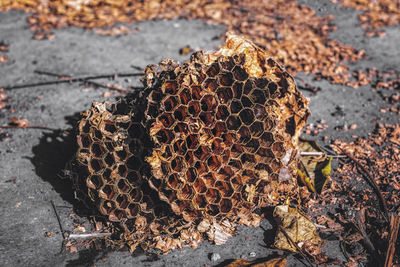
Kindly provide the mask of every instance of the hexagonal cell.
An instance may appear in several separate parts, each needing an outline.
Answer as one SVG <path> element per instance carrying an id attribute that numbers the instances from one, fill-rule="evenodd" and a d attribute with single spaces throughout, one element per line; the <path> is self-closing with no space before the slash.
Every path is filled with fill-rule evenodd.
<path id="1" fill-rule="evenodd" d="M 253 137 L 259 137 L 264 131 L 264 125 L 263 123 L 259 121 L 255 121 L 249 128 L 250 132 Z"/>
<path id="2" fill-rule="evenodd" d="M 279 98 L 280 97 L 284 96 L 288 92 L 289 84 L 287 77 L 283 77 L 279 80 L 278 84 L 281 88 L 280 89 L 280 94 Z M 285 74 L 282 76 L 286 76 Z"/>
<path id="3" fill-rule="evenodd" d="M 240 156 L 244 151 L 244 149 L 242 145 L 238 144 L 233 144 L 231 148 L 231 157 L 236 158 Z"/>
<path id="4" fill-rule="evenodd" d="M 110 221 L 119 222 L 122 218 L 126 217 L 125 211 L 116 209 L 117 210 L 115 210 L 109 214 L 109 219 Z"/>
<path id="5" fill-rule="evenodd" d="M 271 147 L 271 146 L 274 142 L 274 138 L 273 134 L 269 132 L 265 132 L 261 137 L 260 140 L 262 145 L 266 146 L 267 147 Z"/>
<path id="6" fill-rule="evenodd" d="M 232 73 L 228 72 L 223 72 L 225 73 L 220 73 L 218 76 L 218 80 L 220 85 L 225 86 L 230 86 L 232 85 L 234 81 Z"/>
<path id="7" fill-rule="evenodd" d="M 220 213 L 219 206 L 214 204 L 208 204 L 206 210 L 207 208 L 207 214 L 209 214 L 211 216 L 216 216 Z"/>
<path id="8" fill-rule="evenodd" d="M 115 153 L 114 156 L 118 161 L 123 161 L 127 158 L 128 154 L 126 150 L 124 149 L 122 150 L 117 150 L 113 153 Z"/>
<path id="9" fill-rule="evenodd" d="M 282 165 L 280 161 L 277 159 L 272 160 L 269 164 L 270 169 L 271 168 L 273 172 L 278 174 L 281 168 L 281 164 Z"/>
<path id="10" fill-rule="evenodd" d="M 182 105 L 179 106 L 179 107 L 175 109 L 174 114 L 174 116 L 177 121 L 182 121 L 187 117 L 188 111 L 186 107 Z"/>
<path id="11" fill-rule="evenodd" d="M 88 120 L 82 119 L 79 123 L 78 127 L 79 131 L 79 132 L 84 133 L 89 133 L 90 131 L 91 125 L 90 127 L 90 122 Z"/>
<path id="12" fill-rule="evenodd" d="M 265 101 L 266 101 L 266 97 L 263 90 L 257 89 L 256 89 L 252 91 L 249 96 L 251 100 L 253 103 L 257 103 L 263 105 L 264 105 Z"/>
<path id="13" fill-rule="evenodd" d="M 202 88 L 199 86 L 191 86 L 191 95 L 193 100 L 200 100 L 201 96 Z"/>
<path id="14" fill-rule="evenodd" d="M 239 129 L 238 133 L 240 137 L 239 138 L 239 142 L 243 144 L 247 143 L 251 138 L 251 133 L 248 127 L 244 126 L 243 126 Z"/>
<path id="15" fill-rule="evenodd" d="M 208 167 L 207 166 L 204 162 L 200 161 L 196 161 L 196 164 L 195 162 L 194 168 L 196 168 L 198 174 L 200 175 L 208 171 Z"/>
<path id="16" fill-rule="evenodd" d="M 179 122 L 179 124 L 178 122 L 174 128 L 175 133 L 186 133 L 188 132 L 188 128 L 187 123 Z"/>
<path id="17" fill-rule="evenodd" d="M 220 69 L 218 63 L 214 62 L 216 63 L 211 64 L 211 66 L 207 69 L 206 73 L 208 77 L 212 77 L 217 76 L 218 72 L 219 74 Z"/>
<path id="18" fill-rule="evenodd" d="M 101 171 L 104 167 L 104 165 L 100 159 L 98 159 L 94 158 L 90 160 L 89 165 L 89 170 L 90 170 L 96 173 Z"/>
<path id="19" fill-rule="evenodd" d="M 228 147 L 232 145 L 236 139 L 236 135 L 233 133 L 226 133 L 222 135 L 222 138 L 226 146 Z"/>
<path id="20" fill-rule="evenodd" d="M 117 170 L 118 170 L 118 174 L 123 177 L 125 177 L 128 171 L 128 167 L 127 169 L 126 165 L 122 164 L 120 165 L 118 165 Z"/>
<path id="21" fill-rule="evenodd" d="M 268 114 L 264 105 L 256 104 L 253 108 L 254 114 L 256 119 L 261 120 L 262 120 L 268 116 Z"/>
<path id="22" fill-rule="evenodd" d="M 256 153 L 262 157 L 274 158 L 275 156 L 272 151 L 273 150 L 264 147 L 260 147 Z"/>
<path id="23" fill-rule="evenodd" d="M 216 178 L 213 173 L 210 172 L 202 176 L 202 178 L 208 189 L 209 188 L 214 187 L 215 181 L 216 183 Z"/>
<path id="24" fill-rule="evenodd" d="M 111 175 L 112 173 L 111 169 L 107 168 L 103 171 L 102 176 L 103 180 L 107 182 L 110 182 L 112 179 Z"/>
<path id="25" fill-rule="evenodd" d="M 190 101 L 188 107 L 188 111 L 193 117 L 194 115 L 194 117 L 198 115 L 201 110 L 200 102 L 198 101 Z"/>
<path id="26" fill-rule="evenodd" d="M 220 209 L 221 213 L 228 213 L 232 210 L 233 204 L 232 206 L 232 201 L 230 199 L 224 198 L 223 198 L 220 203 Z"/>
<path id="27" fill-rule="evenodd" d="M 235 190 L 233 191 L 237 191 L 240 190 L 243 186 L 244 185 L 243 182 L 242 177 L 238 175 L 235 176 L 230 179 L 230 183 L 232 187 Z"/>
<path id="28" fill-rule="evenodd" d="M 187 165 L 189 166 L 193 166 L 194 160 L 195 160 L 193 151 L 187 151 L 187 152 L 185 156 L 185 160 Z"/>
<path id="29" fill-rule="evenodd" d="M 198 159 L 202 161 L 203 161 L 209 157 L 211 151 L 209 147 L 207 146 L 200 146 L 194 153 L 194 154 L 196 157 Z"/>
<path id="30" fill-rule="evenodd" d="M 186 105 L 188 104 L 191 99 L 191 93 L 188 88 L 184 88 L 179 94 L 179 97 L 181 104 Z"/>
<path id="31" fill-rule="evenodd" d="M 100 204 L 99 205 L 99 209 L 102 214 L 107 215 L 111 214 L 115 209 L 115 204 L 113 202 L 109 201 L 107 201 L 101 200 Z"/>
<path id="32" fill-rule="evenodd" d="M 217 120 L 224 120 L 230 115 L 228 109 L 225 105 L 220 105 L 217 110 L 216 117 Z"/>
<path id="33" fill-rule="evenodd" d="M 139 205 L 131 203 L 131 204 L 128 205 L 128 214 L 131 215 L 129 216 L 133 218 L 135 217 L 139 214 L 140 210 Z"/>
<path id="34" fill-rule="evenodd" d="M 238 116 L 234 115 L 230 115 L 227 120 L 226 122 L 227 124 L 227 128 L 230 130 L 237 130 L 241 125 L 242 124 Z"/>
<path id="35" fill-rule="evenodd" d="M 178 85 L 176 81 L 164 81 L 161 88 L 163 93 L 166 94 L 176 94 L 178 87 Z"/>
<path id="36" fill-rule="evenodd" d="M 136 187 L 132 189 L 129 193 L 129 197 L 133 202 L 137 202 L 138 203 L 142 200 L 143 194 L 140 188 L 141 187 Z"/>
<path id="37" fill-rule="evenodd" d="M 167 182 L 170 187 L 175 190 L 179 190 L 183 187 L 184 183 L 179 179 L 179 175 L 176 173 L 172 173 L 168 178 Z"/>
<path id="38" fill-rule="evenodd" d="M 218 180 L 227 181 L 234 175 L 234 171 L 228 166 L 223 166 L 218 172 L 216 176 L 217 181 Z"/>
<path id="39" fill-rule="evenodd" d="M 132 170 L 139 170 L 143 164 L 141 160 L 137 157 L 135 156 L 131 156 L 131 158 L 130 156 L 126 162 L 128 168 Z"/>
<path id="40" fill-rule="evenodd" d="M 218 98 L 220 101 L 220 102 L 225 104 L 229 102 L 229 101 L 233 99 L 233 93 L 231 88 L 227 87 L 219 87 L 217 91 Z"/>
<path id="41" fill-rule="evenodd" d="M 241 98 L 241 103 L 243 107 L 252 107 L 253 105 L 253 104 L 249 98 L 246 96 L 244 94 Z"/>
<path id="42" fill-rule="evenodd" d="M 205 125 L 205 126 L 210 127 L 212 126 L 215 120 L 214 119 L 214 112 L 201 112 L 199 116 L 199 117 Z"/>
<path id="43" fill-rule="evenodd" d="M 193 190 L 190 185 L 186 184 L 182 189 L 182 190 L 178 192 L 178 195 L 179 199 L 187 200 L 192 199 L 194 194 Z"/>
<path id="44" fill-rule="evenodd" d="M 215 188 L 219 190 L 224 197 L 231 197 L 234 192 L 234 191 L 228 180 L 228 182 L 224 181 L 217 181 L 215 184 Z"/>
<path id="45" fill-rule="evenodd" d="M 130 137 L 135 138 L 141 139 L 143 136 L 145 132 L 145 130 L 142 125 L 141 125 L 138 123 L 133 123 L 129 128 L 128 133 Z"/>
<path id="46" fill-rule="evenodd" d="M 213 188 L 208 188 L 208 189 L 205 196 L 208 202 L 210 203 L 217 204 L 221 199 L 221 195 L 219 191 Z"/>
<path id="47" fill-rule="evenodd" d="M 204 111 L 213 111 L 217 105 L 217 102 L 213 95 L 206 94 L 206 96 L 205 94 L 201 100 L 201 109 Z"/>
<path id="48" fill-rule="evenodd" d="M 186 140 L 187 148 L 190 149 L 197 149 L 198 145 L 199 145 L 199 141 L 198 136 L 197 134 L 191 134 L 187 136 Z"/>
<path id="49" fill-rule="evenodd" d="M 243 83 L 241 82 L 237 82 L 237 81 L 232 85 L 233 93 L 233 97 L 236 99 L 240 99 L 242 97 L 243 91 Z"/>
<path id="50" fill-rule="evenodd" d="M 242 163 L 244 168 L 248 168 L 256 164 L 254 155 L 246 153 L 245 153 L 241 155 L 241 161 Z"/>
<path id="51" fill-rule="evenodd" d="M 246 57 L 244 53 L 239 53 L 241 54 L 234 54 L 233 57 L 234 61 L 236 65 L 244 65 L 245 61 L 246 61 Z"/>
<path id="52" fill-rule="evenodd" d="M 180 172 L 184 167 L 183 158 L 178 156 L 176 157 L 172 160 L 171 161 L 170 165 L 171 165 L 172 170 L 176 172 Z"/>
<path id="53" fill-rule="evenodd" d="M 232 71 L 235 79 L 241 81 L 245 81 L 249 76 L 245 69 L 243 67 L 239 66 L 235 66 Z"/>
<path id="54" fill-rule="evenodd" d="M 281 156 L 282 158 L 285 154 L 284 144 L 281 142 L 275 142 L 272 146 L 272 150 L 273 150 L 275 155 L 280 158 Z"/>
<path id="55" fill-rule="evenodd" d="M 104 199 L 111 200 L 115 194 L 115 193 L 111 185 L 106 184 L 106 185 L 103 186 L 99 191 L 99 196 Z"/>
<path id="56" fill-rule="evenodd" d="M 168 144 L 172 142 L 172 141 L 175 137 L 173 131 L 164 129 L 161 129 L 161 130 L 157 132 L 156 137 L 159 143 L 161 143 Z"/>
<path id="57" fill-rule="evenodd" d="M 163 100 L 162 104 L 167 112 L 171 112 L 178 104 L 178 100 L 177 97 L 173 96 L 168 96 Z"/>
<path id="58" fill-rule="evenodd" d="M 192 167 L 188 168 L 188 169 L 186 173 L 186 180 L 188 183 L 192 183 L 197 179 L 198 175 L 197 170 L 195 168 Z"/>
<path id="59" fill-rule="evenodd" d="M 216 79 L 214 78 L 206 78 L 208 79 L 204 80 L 203 85 L 204 90 L 208 90 L 210 92 L 216 92 L 214 91 L 218 88 L 218 84 Z"/>
<path id="60" fill-rule="evenodd" d="M 113 121 L 108 120 L 104 120 L 100 125 L 99 127 L 101 131 L 103 131 L 109 134 L 110 135 L 114 134 L 118 130 Z"/>
<path id="61" fill-rule="evenodd" d="M 230 109 L 230 110 L 232 114 L 236 114 L 240 112 L 243 108 L 243 107 L 241 103 L 239 100 L 234 100 L 231 102 Z"/>
<path id="62" fill-rule="evenodd" d="M 221 137 L 223 133 L 225 133 L 227 130 L 226 123 L 224 122 L 216 122 L 216 123 L 213 129 L 212 130 L 213 135 L 216 137 Z"/>
<path id="63" fill-rule="evenodd" d="M 247 80 L 244 84 L 243 89 L 243 94 L 248 95 L 255 87 L 253 81 L 253 79 L 251 79 Z"/>
<path id="64" fill-rule="evenodd" d="M 86 183 L 89 188 L 95 189 L 99 189 L 102 185 L 103 187 L 103 182 L 100 176 L 96 175 L 91 175 L 87 178 Z"/>
<path id="65" fill-rule="evenodd" d="M 117 187 L 118 188 L 120 192 L 127 193 L 131 189 L 129 185 L 125 179 L 121 178 L 118 182 Z"/>
<path id="66" fill-rule="evenodd" d="M 181 139 L 179 139 L 174 142 L 173 147 L 174 152 L 180 155 L 185 155 L 187 151 L 186 143 L 185 140 Z"/>
<path id="67" fill-rule="evenodd" d="M 77 136 L 77 142 L 79 146 L 79 147 L 84 148 L 89 148 L 89 147 L 92 142 L 92 141 L 89 135 L 82 134 Z"/>
<path id="68" fill-rule="evenodd" d="M 165 201 L 169 203 L 170 203 L 177 199 L 176 192 L 177 191 L 166 189 L 165 189 L 160 192 L 161 194 L 162 192 L 163 200 Z"/>
<path id="69" fill-rule="evenodd" d="M 103 156 L 105 150 L 103 146 L 99 143 L 97 142 L 95 142 L 91 145 L 90 150 L 91 152 L 94 156 L 99 158 Z"/>
<path id="70" fill-rule="evenodd" d="M 158 117 L 158 120 L 162 123 L 164 127 L 168 128 L 172 126 L 174 122 L 174 117 L 173 119 L 172 113 L 167 112 L 163 114 Z"/>
<path id="71" fill-rule="evenodd" d="M 193 201 L 193 202 L 196 208 L 201 210 L 205 209 L 207 204 L 207 200 L 206 200 L 204 195 L 197 194 Z"/>
<path id="72" fill-rule="evenodd" d="M 207 164 L 209 168 L 210 169 L 215 171 L 219 169 L 222 164 L 222 163 L 221 159 L 217 156 L 216 155 L 212 155 L 212 156 L 208 158 L 207 163 Z"/>
<path id="73" fill-rule="evenodd" d="M 106 164 L 106 165 L 110 167 L 115 164 L 115 159 L 112 153 L 107 153 L 107 154 L 104 159 L 104 161 Z"/>
<path id="74" fill-rule="evenodd" d="M 223 70 L 231 71 L 235 65 L 235 64 L 232 57 L 219 57 L 217 60 L 217 61 Z"/>
<path id="75" fill-rule="evenodd" d="M 205 193 L 207 190 L 206 184 L 204 182 L 202 178 L 198 178 L 194 181 L 193 186 L 194 188 L 197 193 Z"/>
<path id="76" fill-rule="evenodd" d="M 154 90 L 150 92 L 149 99 L 153 101 L 154 102 L 160 102 L 162 100 L 163 96 L 163 95 L 162 91 L 158 90 Z"/>
<path id="77" fill-rule="evenodd" d="M 214 138 L 211 145 L 211 149 L 214 154 L 219 155 L 224 151 L 224 147 L 223 140 L 220 138 Z"/>
<path id="78" fill-rule="evenodd" d="M 270 82 L 267 87 L 268 87 L 268 89 L 269 97 L 273 99 L 277 97 L 278 97 L 279 93 L 278 86 L 275 82 Z"/>
<path id="79" fill-rule="evenodd" d="M 247 143 L 246 143 L 245 147 L 246 147 L 247 152 L 251 153 L 255 153 L 258 149 L 260 145 L 258 140 L 253 138 Z"/>
<path id="80" fill-rule="evenodd" d="M 92 134 L 91 132 L 92 139 L 96 139 L 100 141 L 103 139 L 103 135 L 101 131 L 97 129 L 93 128 L 91 128 L 91 130 Z"/>
<path id="81" fill-rule="evenodd" d="M 165 145 L 165 150 L 162 154 L 162 157 L 166 160 L 170 160 L 173 155 L 173 151 L 171 147 L 171 145 Z"/>
<path id="82" fill-rule="evenodd" d="M 140 186 L 143 182 L 143 181 L 142 177 L 138 171 L 130 171 L 126 176 L 126 178 L 129 184 L 131 184 L 133 186 Z"/>
<path id="83" fill-rule="evenodd" d="M 121 209 L 126 209 L 129 204 L 128 197 L 125 195 L 119 195 L 116 199 L 117 208 L 118 206 Z"/>

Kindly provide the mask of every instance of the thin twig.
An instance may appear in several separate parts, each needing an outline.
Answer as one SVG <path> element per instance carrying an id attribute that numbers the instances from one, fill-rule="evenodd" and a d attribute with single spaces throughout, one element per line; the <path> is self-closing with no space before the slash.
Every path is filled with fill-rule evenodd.
<path id="1" fill-rule="evenodd" d="M 62 80 L 70 80 L 74 78 L 72 76 L 66 75 L 58 74 L 46 71 L 39 70 L 35 70 L 34 72 L 39 74 L 51 76 L 60 78 Z M 126 90 L 107 85 L 100 83 L 92 81 L 86 79 L 84 82 L 86 84 L 93 85 L 95 86 L 119 91 L 126 92 Z"/>
<path id="2" fill-rule="evenodd" d="M 385 263 L 384 267 L 390 267 L 392 266 L 393 258 L 395 253 L 396 243 L 399 231 L 400 223 L 400 216 L 394 215 L 392 217 L 391 215 L 390 226 L 390 238 L 388 242 L 388 248 L 387 250 Z"/>
<path id="3" fill-rule="evenodd" d="M 60 218 L 57 212 L 56 207 L 53 201 L 52 200 L 50 201 L 54 211 L 57 219 L 58 221 L 59 226 L 62 234 L 63 239 L 65 240 L 66 238 L 65 233 L 62 226 Z"/>
<path id="4" fill-rule="evenodd" d="M 44 126 L 27 126 L 11 125 L 0 125 L 0 129 L 12 129 L 23 128 L 38 129 L 54 131 L 61 131 L 63 130 L 48 127 Z"/>
<path id="5" fill-rule="evenodd" d="M 117 73 L 115 74 L 109 74 L 99 75 L 89 76 L 77 77 L 69 79 L 64 80 L 57 80 L 49 81 L 34 83 L 30 83 L 18 85 L 10 86 L 0 86 L 0 88 L 2 88 L 5 90 L 22 89 L 20 88 L 34 87 L 48 85 L 66 83 L 80 82 L 84 82 L 88 80 L 97 79 L 111 78 L 115 79 L 117 77 L 126 77 L 139 76 L 143 76 L 143 73 Z"/>
<path id="6" fill-rule="evenodd" d="M 389 219 L 389 212 L 387 207 L 387 203 L 383 196 L 381 191 L 373 178 L 372 178 L 367 169 L 352 156 L 341 148 L 337 146 L 342 152 L 344 154 L 354 162 L 362 171 L 361 173 L 364 178 L 370 183 L 376 192 L 381 203 L 381 204 L 383 207 L 386 221 L 390 220 Z"/>
<path id="7" fill-rule="evenodd" d="M 291 238 L 283 228 L 280 228 L 281 231 L 285 236 L 288 240 L 296 249 L 301 255 L 310 265 L 312 267 L 314 266 L 312 262 L 310 261 L 308 257 L 305 253 Z"/>
<path id="8" fill-rule="evenodd" d="M 330 155 L 323 152 L 316 152 L 302 151 L 301 153 L 300 151 L 300 156 L 323 156 L 325 155 L 332 158 L 343 158 L 348 156 L 342 155 Z"/>
<path id="9" fill-rule="evenodd" d="M 67 237 L 70 239 L 84 239 L 101 238 L 105 238 L 111 236 L 111 233 L 105 233 L 93 232 L 95 233 L 83 234 L 71 234 Z"/>

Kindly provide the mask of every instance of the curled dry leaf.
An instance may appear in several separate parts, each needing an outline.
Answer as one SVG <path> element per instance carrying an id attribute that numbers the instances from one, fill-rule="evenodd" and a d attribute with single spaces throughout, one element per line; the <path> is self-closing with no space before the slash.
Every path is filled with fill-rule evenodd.
<path id="1" fill-rule="evenodd" d="M 298 164 L 298 176 L 300 181 L 311 191 L 315 193 L 321 193 L 329 178 L 331 170 L 331 165 L 332 157 L 328 157 L 320 147 L 315 141 L 308 140 L 301 138 L 299 140 L 299 149 L 303 152 L 319 152 L 322 154 L 318 156 L 302 156 Z"/>
<path id="2" fill-rule="evenodd" d="M 16 126 L 20 128 L 25 128 L 29 126 L 29 121 L 26 119 L 19 119 L 14 117 L 10 117 L 12 118 L 9 118 L 10 124 Z"/>
<path id="3" fill-rule="evenodd" d="M 293 242 L 300 248 L 307 247 L 307 251 L 313 251 L 311 250 L 319 251 L 322 241 L 317 232 L 315 224 L 304 214 L 297 209 L 289 207 L 289 205 L 278 205 L 275 209 L 273 214 L 278 226 L 278 230 L 275 239 L 274 243 L 274 247 L 278 249 L 288 250 L 294 252 L 298 252 L 296 246 L 291 242 Z"/>
<path id="4" fill-rule="evenodd" d="M 242 267 L 246 266 L 257 267 L 285 267 L 287 263 L 287 259 L 286 258 L 278 257 L 279 258 L 274 258 L 267 261 L 262 261 L 258 260 L 254 261 L 248 261 L 243 259 L 239 259 L 235 260 L 224 267 Z"/>

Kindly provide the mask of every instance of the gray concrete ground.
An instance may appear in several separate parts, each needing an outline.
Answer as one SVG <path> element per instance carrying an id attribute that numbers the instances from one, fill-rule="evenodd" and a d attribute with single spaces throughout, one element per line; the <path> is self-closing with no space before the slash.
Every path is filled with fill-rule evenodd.
<path id="1" fill-rule="evenodd" d="M 164 256 L 150 256 L 139 252 L 132 254 L 122 251 L 107 251 L 95 253 L 88 251 L 71 254 L 60 254 L 62 238 L 59 226 L 51 204 L 52 200 L 57 207 L 64 229 L 72 231 L 73 198 L 69 182 L 59 179 L 60 172 L 73 151 L 70 139 L 61 133 L 34 129 L 4 130 L 10 137 L 0 142 L 0 207 L 2 218 L 0 225 L 0 266 L 191 266 L 220 265 L 228 260 L 245 256 L 250 259 L 249 253 L 255 252 L 257 257 L 270 257 L 284 252 L 266 248 L 273 236 L 273 225 L 265 218 L 259 228 L 241 227 L 239 234 L 228 241 L 225 245 L 217 246 L 204 242 L 197 249 L 185 248 L 174 251 Z M 96 35 L 91 31 L 75 28 L 57 30 L 54 39 L 43 41 L 33 40 L 23 12 L 10 11 L 0 14 L 0 40 L 10 43 L 9 62 L 0 64 L 0 86 L 47 80 L 51 78 L 33 73 L 38 69 L 74 76 L 78 75 L 136 71 L 130 65 L 143 67 L 151 63 L 157 63 L 163 58 L 171 58 L 183 61 L 189 56 L 179 56 L 179 49 L 188 44 L 193 48 L 212 49 L 221 44 L 220 37 L 225 31 L 225 26 L 208 24 L 194 20 L 149 21 L 135 24 L 131 28 L 140 26 L 141 30 L 132 34 L 116 37 Z M 398 122 L 399 118 L 391 113 L 380 113 L 380 109 L 388 105 L 368 86 L 355 89 L 339 85 L 332 85 L 325 81 L 314 81 L 312 75 L 298 74 L 300 78 L 311 84 L 323 88 L 315 95 L 305 92 L 306 96 L 310 97 L 312 116 L 308 123 L 314 123 L 322 118 L 330 127 L 320 135 L 350 140 L 352 135 L 366 136 L 373 128 L 377 120 Z M 11 97 L 15 113 L 0 113 L 0 125 L 7 124 L 10 116 L 29 119 L 31 125 L 43 125 L 59 129 L 69 129 L 80 112 L 88 108 L 93 101 L 103 101 L 105 89 L 89 89 L 82 85 L 74 83 L 19 89 L 6 92 Z M 370 58 L 351 65 L 356 69 L 374 67 L 382 70 L 399 69 L 400 57 L 398 46 L 400 42 L 400 27 L 385 28 L 387 34 L 381 38 L 369 38 L 365 36 L 357 21 L 357 12 L 351 9 L 342 9 L 328 1 L 314 1 L 300 0 L 315 10 L 320 15 L 335 14 L 338 30 L 330 36 L 344 43 L 366 51 Z M 343 260 L 335 240 L 327 243 L 328 254 Z M 335 131 L 334 126 L 356 123 L 359 127 L 353 131 Z M 120 81 L 124 84 L 141 86 L 137 77 Z M 299 266 L 301 262 L 290 254 L 288 266 Z M 211 253 L 218 253 L 222 258 L 215 262 L 210 261 Z M 344 111 L 338 115 L 335 111 L 338 106 Z M 52 237 L 44 237 L 47 231 L 52 233 Z"/>

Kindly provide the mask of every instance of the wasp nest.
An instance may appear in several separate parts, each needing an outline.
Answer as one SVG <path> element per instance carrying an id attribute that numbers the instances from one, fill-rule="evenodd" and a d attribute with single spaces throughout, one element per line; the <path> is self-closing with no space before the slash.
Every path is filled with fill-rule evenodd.
<path id="1" fill-rule="evenodd" d="M 296 194 L 297 186 L 295 178 L 297 146 L 299 134 L 309 115 L 308 102 L 297 89 L 292 77 L 264 51 L 242 37 L 228 34 L 226 45 L 216 52 L 196 52 L 186 64 L 178 64 L 171 60 L 164 60 L 160 64 L 147 66 L 143 80 L 146 89 L 112 103 L 94 103 L 91 109 L 85 112 L 78 126 L 77 140 L 78 150 L 72 163 L 74 184 L 77 198 L 94 207 L 116 227 L 121 243 L 128 244 L 132 250 L 139 244 L 144 248 L 153 247 L 166 251 L 172 248 L 190 245 L 195 246 L 205 236 L 217 243 L 223 243 L 232 233 L 236 222 L 255 226 L 260 218 L 252 212 L 259 207 L 277 204 L 283 199 Z"/>

